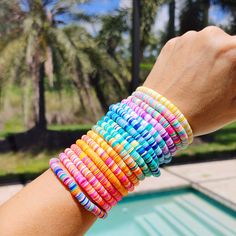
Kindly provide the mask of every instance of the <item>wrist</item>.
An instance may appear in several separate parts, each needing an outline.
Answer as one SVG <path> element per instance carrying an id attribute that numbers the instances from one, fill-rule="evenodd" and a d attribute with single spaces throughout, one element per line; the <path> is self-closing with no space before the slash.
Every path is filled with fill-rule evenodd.
<path id="1" fill-rule="evenodd" d="M 183 98 L 184 91 L 181 91 L 179 88 L 175 87 L 166 87 L 159 84 L 153 84 L 150 79 L 148 79 L 144 82 L 143 86 L 144 86 L 151 89 L 160 94 L 166 98 L 177 107 L 187 120 L 192 130 L 193 136 L 197 136 L 202 132 L 199 125 L 198 119 L 199 115 L 197 111 L 197 104 L 194 105 L 190 99 L 188 100 Z"/>

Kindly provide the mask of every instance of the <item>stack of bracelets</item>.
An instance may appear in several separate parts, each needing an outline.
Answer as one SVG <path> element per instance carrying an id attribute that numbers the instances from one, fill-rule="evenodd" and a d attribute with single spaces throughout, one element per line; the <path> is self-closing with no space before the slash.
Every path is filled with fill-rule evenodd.
<path id="1" fill-rule="evenodd" d="M 161 95 L 149 88 L 143 86 L 137 88 L 133 94 L 119 103 L 110 106 L 106 115 L 84 135 L 62 153 L 56 158 L 50 159 L 50 166 L 55 174 L 70 191 L 73 196 L 88 210 L 100 218 L 105 218 L 109 210 L 119 201 L 131 191 L 147 176 L 160 176 L 160 171 L 159 166 L 170 162 L 177 150 L 185 148 L 193 141 L 193 134 L 190 125 L 184 116 L 175 105 Z M 71 175 L 70 177 L 61 167 L 60 161 Z"/>

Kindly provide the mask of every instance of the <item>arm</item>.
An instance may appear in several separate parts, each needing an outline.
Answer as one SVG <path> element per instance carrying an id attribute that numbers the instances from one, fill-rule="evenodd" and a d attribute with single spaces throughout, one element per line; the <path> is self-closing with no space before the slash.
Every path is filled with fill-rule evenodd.
<path id="1" fill-rule="evenodd" d="M 71 235 L 83 235 L 94 222 L 96 217 L 83 208 L 80 204 L 75 201 L 68 190 L 64 187 L 54 175 L 52 171 L 49 169 L 30 183 L 12 198 L 0 207 L 0 235 L 6 236 L 41 235 L 64 235 L 62 236 Z"/>
<path id="2" fill-rule="evenodd" d="M 195 136 L 211 132 L 236 119 L 236 38 L 225 33 L 221 30 L 215 27 L 209 27 L 199 32 L 189 32 L 180 37 L 170 40 L 164 47 L 144 85 L 153 89 L 165 96 L 176 105 L 184 113 L 193 129 Z M 96 219 L 92 214 L 84 210 L 82 206 L 74 201 L 69 191 L 67 191 L 50 170 L 48 170 L 33 181 L 0 208 L 0 234 L 5 236 L 18 235 L 83 235 L 93 223 Z"/>

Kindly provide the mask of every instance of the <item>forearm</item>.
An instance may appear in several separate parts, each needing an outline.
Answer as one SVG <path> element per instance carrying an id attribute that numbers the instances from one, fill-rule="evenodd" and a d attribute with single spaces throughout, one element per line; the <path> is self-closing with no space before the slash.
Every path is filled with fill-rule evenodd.
<path id="1" fill-rule="evenodd" d="M 54 175 L 52 171 L 49 169 L 29 184 L 17 194 L 3 205 L 0 207 L 0 235 L 6 236 L 45 235 L 55 235 L 59 236 L 74 235 L 83 235 L 94 222 L 96 218 L 94 215 L 84 209 L 71 195 Z"/>

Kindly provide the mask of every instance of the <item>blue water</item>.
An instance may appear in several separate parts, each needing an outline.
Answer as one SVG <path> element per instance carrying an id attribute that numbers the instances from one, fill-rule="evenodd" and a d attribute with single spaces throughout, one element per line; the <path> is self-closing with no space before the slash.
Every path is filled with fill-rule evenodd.
<path id="1" fill-rule="evenodd" d="M 236 236 L 236 212 L 227 208 L 193 189 L 184 189 L 180 190 L 175 190 L 168 192 L 162 192 L 128 197 L 124 199 L 116 206 L 111 211 L 107 219 L 103 220 L 98 220 L 85 236 L 123 236 L 144 236 L 148 235 L 153 236 L 159 235 L 170 236 L 199 236 Z"/>

